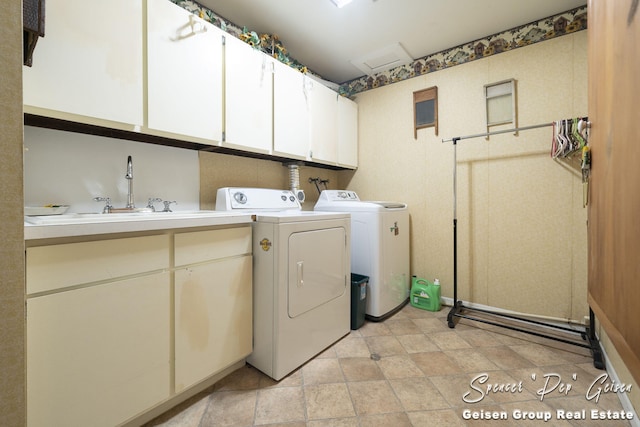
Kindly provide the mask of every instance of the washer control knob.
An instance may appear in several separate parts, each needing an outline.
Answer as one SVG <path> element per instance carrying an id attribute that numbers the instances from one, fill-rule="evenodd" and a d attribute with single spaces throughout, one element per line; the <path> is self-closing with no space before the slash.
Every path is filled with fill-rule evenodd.
<path id="1" fill-rule="evenodd" d="M 240 192 L 236 192 L 235 194 L 234 192 L 234 198 L 237 202 L 241 204 L 245 204 L 247 201 L 247 197 L 244 193 Z"/>
<path id="2" fill-rule="evenodd" d="M 294 196 L 289 196 L 289 200 L 292 202 L 296 202 L 294 201 L 296 200 Z"/>
<path id="3" fill-rule="evenodd" d="M 347 198 L 347 194 L 344 192 L 339 192 L 338 194 L 338 198 L 339 197 L 344 199 L 345 198 Z"/>
<path id="4" fill-rule="evenodd" d="M 286 202 L 287 200 L 287 196 L 285 195 L 281 195 L 281 200 Z"/>

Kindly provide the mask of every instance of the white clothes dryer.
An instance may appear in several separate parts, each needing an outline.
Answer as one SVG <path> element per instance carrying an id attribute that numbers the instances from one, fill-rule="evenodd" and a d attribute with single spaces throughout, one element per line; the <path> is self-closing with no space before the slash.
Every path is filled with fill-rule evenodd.
<path id="1" fill-rule="evenodd" d="M 246 361 L 275 380 L 281 379 L 350 332 L 350 216 L 345 213 L 302 211 L 298 200 L 291 191 L 283 190 L 226 187 L 217 191 L 216 210 L 232 210 L 248 212 L 254 214 L 253 233 L 253 307 L 254 343 L 252 353 Z"/>
<path id="2" fill-rule="evenodd" d="M 366 315 L 367 320 L 380 321 L 396 313 L 409 301 L 410 285 L 409 214 L 406 203 L 375 201 L 361 201 L 354 191 L 332 190 L 324 190 L 321 194 L 314 208 L 315 211 L 345 212 L 351 214 L 351 272 L 369 276 Z"/>

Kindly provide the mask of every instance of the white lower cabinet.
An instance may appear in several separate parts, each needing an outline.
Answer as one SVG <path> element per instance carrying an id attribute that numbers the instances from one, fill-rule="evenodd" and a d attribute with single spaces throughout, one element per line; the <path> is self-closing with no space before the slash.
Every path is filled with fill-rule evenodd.
<path id="1" fill-rule="evenodd" d="M 177 393 L 210 376 L 250 354 L 252 350 L 252 308 L 251 255 L 244 256 L 191 267 L 176 271 L 175 308 L 175 386 Z"/>
<path id="2" fill-rule="evenodd" d="M 189 387 L 210 385 L 215 375 L 245 358 L 252 351 L 252 275 L 251 228 L 249 224 L 227 228 L 200 229 L 192 232 L 165 230 L 163 234 L 37 246 L 27 244 L 27 423 L 29 427 L 50 426 L 113 426 L 127 422 L 164 403 L 174 401 Z"/>
<path id="3" fill-rule="evenodd" d="M 243 227 L 175 234 L 175 389 L 179 392 L 197 383 L 249 355 L 252 349 L 252 240 L 251 227 Z"/>
<path id="4" fill-rule="evenodd" d="M 170 275 L 166 272 L 32 298 L 27 301 L 27 418 L 29 426 L 115 426 L 170 396 L 170 322 L 169 315 Z"/>

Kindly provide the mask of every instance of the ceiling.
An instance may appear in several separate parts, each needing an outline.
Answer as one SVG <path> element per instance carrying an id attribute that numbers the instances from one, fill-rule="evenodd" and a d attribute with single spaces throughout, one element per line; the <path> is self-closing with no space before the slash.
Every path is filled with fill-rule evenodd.
<path id="1" fill-rule="evenodd" d="M 265 33 L 277 35 L 289 52 L 290 56 L 324 78 L 335 83 L 341 83 L 366 75 L 351 62 L 399 43 L 413 60 L 575 8 L 586 4 L 587 0 L 357 0 L 339 9 L 329 0 L 198 0 L 198 2 L 239 27 L 245 27 L 260 34 Z"/>

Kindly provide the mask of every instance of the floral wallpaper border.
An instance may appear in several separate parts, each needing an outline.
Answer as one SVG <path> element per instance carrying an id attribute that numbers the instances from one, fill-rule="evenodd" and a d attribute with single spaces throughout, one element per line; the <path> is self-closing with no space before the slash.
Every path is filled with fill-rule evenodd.
<path id="1" fill-rule="evenodd" d="M 339 88 L 340 95 L 351 97 L 355 94 L 465 63 L 576 32 L 587 29 L 587 6 L 582 6 L 556 15 L 439 52 L 417 59 L 403 66 L 369 76 L 365 76 L 342 83 Z M 219 16 L 214 12 L 192 0 L 169 0 L 227 32 L 285 63 L 305 73 L 314 73 L 289 55 L 286 49 L 277 36 L 266 34 L 259 35 L 245 27 L 241 28 Z"/>
<path id="2" fill-rule="evenodd" d="M 316 74 L 307 69 L 307 67 L 299 62 L 289 55 L 283 44 L 279 39 L 277 35 L 267 34 L 259 34 L 244 27 L 242 28 L 235 24 L 218 15 L 213 11 L 192 0 L 170 0 L 170 1 L 216 26 L 220 28 L 224 31 L 244 41 L 254 47 L 290 66 L 295 68 L 304 73 Z"/>
<path id="3" fill-rule="evenodd" d="M 587 29 L 587 7 L 583 6 L 566 12 L 471 42 L 418 59 L 408 64 L 370 76 L 366 76 L 343 83 L 340 87 L 341 92 L 348 96 L 361 92 L 447 68 L 487 57 L 561 36 Z"/>

